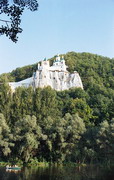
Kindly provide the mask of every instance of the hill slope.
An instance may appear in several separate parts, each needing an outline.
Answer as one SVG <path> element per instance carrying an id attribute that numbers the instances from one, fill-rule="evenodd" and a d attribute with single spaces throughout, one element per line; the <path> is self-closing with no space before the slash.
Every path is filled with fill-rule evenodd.
<path id="1" fill-rule="evenodd" d="M 0 86 L 0 147 L 1 151 L 0 155 L 0 159 L 18 158 L 26 162 L 31 160 L 31 158 L 38 158 L 38 161 L 62 162 L 64 161 L 95 162 L 105 162 L 109 163 L 109 160 L 114 162 L 113 156 L 114 148 L 113 143 L 114 145 L 114 60 L 109 58 L 104 57 L 88 53 L 80 53 L 70 52 L 64 55 L 70 72 L 74 71 L 78 71 L 82 79 L 84 87 L 84 90 L 78 88 L 74 88 L 67 90 L 58 92 L 48 87 L 42 89 L 38 88 L 34 91 L 32 87 L 26 88 L 21 87 L 16 89 L 15 93 L 12 94 L 10 88 L 6 82 L 11 81 L 19 81 L 31 77 L 33 72 L 37 69 L 37 64 L 26 66 L 22 68 L 18 68 L 10 73 L 0 75 L 0 81 L 3 82 Z M 54 57 L 50 59 L 50 64 L 54 59 Z"/>
<path id="2" fill-rule="evenodd" d="M 69 68 L 68 69 L 70 72 L 75 71 L 79 72 L 80 75 L 82 79 L 85 88 L 86 90 L 89 85 L 89 84 L 94 82 L 95 83 L 102 85 L 108 88 L 114 88 L 114 78 L 113 80 L 114 72 L 114 59 L 112 59 L 94 54 L 88 53 L 84 53 L 68 52 L 67 54 L 63 54 L 65 58 L 66 64 L 67 64 Z M 33 72 L 37 69 L 37 64 L 32 64 L 34 65 L 30 65 L 20 68 L 18 68 L 14 70 L 10 73 L 7 73 L 0 75 L 0 81 L 1 81 L 6 78 L 8 82 L 9 81 L 14 81 L 19 82 L 17 81 L 23 80 L 32 76 Z M 50 65 L 54 59 L 54 57 L 50 59 Z"/>
<path id="3" fill-rule="evenodd" d="M 103 122 L 101 121 L 105 119 L 110 119 L 113 117 L 114 99 L 114 59 L 112 59 L 94 54 L 88 53 L 84 53 L 68 52 L 67 54 L 63 54 L 67 65 L 68 65 L 68 69 L 70 72 L 75 71 L 79 72 L 80 75 L 83 83 L 85 92 L 88 94 L 87 102 L 90 107 L 93 111 L 93 115 L 97 117 L 99 122 Z M 0 77 L 0 81 L 5 81 L 3 80 L 10 81 L 18 81 L 31 77 L 33 72 L 37 69 L 37 64 L 32 64 L 34 65 L 30 65 L 20 68 L 18 68 L 10 73 L 2 74 Z M 50 65 L 55 58 L 55 57 L 54 57 L 50 59 Z"/>

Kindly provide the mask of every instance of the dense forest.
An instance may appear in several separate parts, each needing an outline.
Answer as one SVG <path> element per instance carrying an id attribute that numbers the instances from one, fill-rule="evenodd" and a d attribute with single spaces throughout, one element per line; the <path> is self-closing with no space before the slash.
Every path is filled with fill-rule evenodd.
<path id="1" fill-rule="evenodd" d="M 82 53 L 70 52 L 64 55 L 69 72 L 78 71 L 83 82 L 84 90 L 77 88 L 73 88 L 63 91 L 56 91 L 47 86 L 45 89 L 38 88 L 34 90 L 30 87 L 28 88 L 20 87 L 16 89 L 15 93 L 12 94 L 10 87 L 8 85 L 8 81 L 19 81 L 32 76 L 33 71 L 37 69 L 37 64 L 27 66 L 14 70 L 10 73 L 1 74 L 0 77 L 0 161 L 8 161 L 37 162 L 56 162 L 61 163 L 65 162 L 86 163 L 114 163 L 114 59 L 88 53 Z M 50 65 L 54 59 L 54 57 L 50 59 Z"/>

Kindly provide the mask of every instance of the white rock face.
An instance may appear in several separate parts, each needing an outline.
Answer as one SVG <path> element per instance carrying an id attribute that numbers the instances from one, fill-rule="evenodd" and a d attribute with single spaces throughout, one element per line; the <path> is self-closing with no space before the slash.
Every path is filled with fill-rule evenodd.
<path id="1" fill-rule="evenodd" d="M 53 65 L 51 66 L 49 65 L 49 61 L 47 60 L 42 61 L 40 66 L 39 62 L 37 71 L 33 73 L 33 77 L 29 78 L 19 82 L 10 82 L 9 84 L 11 87 L 12 91 L 16 91 L 14 90 L 18 87 L 24 86 L 25 87 L 33 86 L 31 87 L 35 88 L 39 87 L 43 88 L 47 86 L 51 86 L 51 88 L 56 90 L 59 91 L 65 90 L 69 89 L 73 87 L 79 87 L 83 89 L 83 85 L 81 79 L 79 75 L 76 71 L 72 73 L 70 73 L 67 71 L 67 67 L 65 63 L 65 61 L 63 57 L 60 59 L 60 56 L 58 55 L 53 63 Z"/>
<path id="2" fill-rule="evenodd" d="M 33 81 L 33 80 L 32 76 L 31 78 L 28 78 L 24 80 L 17 82 L 9 82 L 9 86 L 10 86 L 13 92 L 14 92 L 16 88 L 21 87 L 26 87 L 26 88 L 32 85 Z"/>

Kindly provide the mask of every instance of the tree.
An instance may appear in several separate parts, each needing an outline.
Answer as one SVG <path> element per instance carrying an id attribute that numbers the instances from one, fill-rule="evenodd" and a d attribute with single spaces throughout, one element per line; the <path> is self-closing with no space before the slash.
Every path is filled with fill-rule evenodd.
<path id="1" fill-rule="evenodd" d="M 78 143 L 82 135 L 85 131 L 86 130 L 85 125 L 85 124 L 82 119 L 76 114 L 72 115 L 68 113 L 62 118 L 63 119 L 59 118 L 54 121 L 53 127 L 53 131 L 52 129 L 51 134 L 52 144 L 51 142 L 52 147 L 52 151 L 53 161 L 60 162 L 62 162 L 69 159 L 71 160 L 72 153 L 76 153 L 76 152 L 78 149 Z M 75 158 L 74 161 L 76 161 Z"/>
<path id="2" fill-rule="evenodd" d="M 13 139 L 12 133 L 11 135 L 10 129 L 5 119 L 3 114 L 0 113 L 0 158 L 4 156 L 6 156 L 11 153 L 11 148 L 14 144 L 10 141 Z"/>
<path id="3" fill-rule="evenodd" d="M 79 114 L 74 114 L 72 115 L 68 113 L 66 115 L 65 113 L 64 120 L 66 121 L 65 140 L 66 144 L 65 151 L 67 156 L 67 160 L 73 161 L 76 162 L 77 160 L 77 155 L 79 151 L 78 146 L 78 144 L 82 136 L 86 130 L 84 121 L 77 115 Z"/>
<path id="4" fill-rule="evenodd" d="M 0 28 L 0 35 L 5 35 L 10 38 L 13 42 L 17 42 L 18 39 L 17 34 L 22 32 L 22 28 L 20 26 L 21 20 L 21 16 L 23 13 L 25 8 L 27 8 L 31 10 L 32 11 L 34 11 L 38 9 L 38 5 L 37 0 L 12 0 L 10 3 L 10 0 L 1 0 L 0 3 L 0 14 L 5 15 L 8 17 L 8 20 L 0 19 L 0 22 L 3 23 Z"/>
<path id="5" fill-rule="evenodd" d="M 20 157 L 21 155 L 21 160 L 22 158 L 23 162 L 27 162 L 34 156 L 37 151 L 40 142 L 39 141 L 39 140 L 42 134 L 42 133 L 41 129 L 37 123 L 36 118 L 35 116 L 26 115 L 24 118 L 20 119 L 16 122 L 14 126 L 14 130 L 13 135 L 14 133 L 14 138 L 15 146 L 13 150 L 13 156 L 15 153 L 16 157 Z"/>
<path id="6" fill-rule="evenodd" d="M 67 107 L 67 112 L 70 112 L 68 113 L 73 114 L 78 113 L 81 118 L 83 119 L 86 124 L 86 125 L 90 125 L 90 119 L 93 118 L 92 114 L 92 110 L 87 104 L 85 100 L 76 98 L 77 99 L 71 99 L 68 104 Z"/>
<path id="7" fill-rule="evenodd" d="M 0 113 L 4 114 L 5 117 L 7 121 L 8 121 L 10 117 L 10 113 L 11 101 L 11 90 L 8 84 L 6 83 L 8 82 L 3 82 L 0 86 Z"/>
<path id="8" fill-rule="evenodd" d="M 110 122 L 110 123 L 107 121 L 106 120 L 101 123 L 100 126 L 97 138 L 97 143 L 99 146 L 99 158 L 100 156 L 102 161 L 103 160 L 108 163 L 108 161 L 114 161 L 114 157 L 113 159 L 114 155 L 114 117 Z"/>
<path id="9" fill-rule="evenodd" d="M 41 121 L 45 118 L 47 118 L 49 116 L 54 117 L 52 116 L 56 117 L 59 113 L 58 108 L 58 103 L 56 97 L 56 91 L 52 89 L 50 88 L 52 87 L 47 86 L 49 87 L 42 88 L 44 89 L 38 88 L 35 90 L 34 103 L 34 110 L 36 113 L 36 115 L 37 119 L 42 120 L 40 121 L 41 123 L 40 125 L 42 126 L 43 121 Z"/>
<path id="10" fill-rule="evenodd" d="M 98 158 L 97 153 L 98 155 L 99 150 L 98 145 L 96 142 L 97 137 L 99 129 L 97 126 L 92 126 L 88 128 L 87 128 L 85 132 L 80 140 L 79 144 L 78 145 L 79 153 L 78 157 L 79 161 L 84 163 L 85 162 L 94 163 L 92 162 L 97 162 Z"/>

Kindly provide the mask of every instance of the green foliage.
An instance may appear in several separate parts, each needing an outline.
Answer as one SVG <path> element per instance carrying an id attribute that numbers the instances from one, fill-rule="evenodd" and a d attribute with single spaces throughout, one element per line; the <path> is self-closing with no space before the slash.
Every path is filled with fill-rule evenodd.
<path id="1" fill-rule="evenodd" d="M 11 149 L 10 149 L 13 144 L 11 141 L 13 137 L 10 131 L 10 129 L 7 123 L 6 122 L 5 118 L 4 118 L 3 114 L 0 113 L 0 159 L 2 157 L 3 159 L 3 156 L 6 156 L 10 154 L 11 153 Z"/>
<path id="2" fill-rule="evenodd" d="M 17 35 L 22 32 L 22 28 L 20 27 L 21 21 L 21 16 L 23 13 L 25 8 L 27 8 L 31 10 L 32 11 L 34 11 L 38 9 L 38 5 L 37 0 L 11 0 L 13 1 L 7 0 L 1 0 L 0 3 L 0 14 L 4 14 L 9 17 L 8 20 L 0 19 L 1 22 L 3 23 L 0 28 L 0 35 L 5 35 L 10 38 L 13 42 L 17 42 L 18 38 Z M 10 18 L 10 22 L 9 20 Z"/>
<path id="3" fill-rule="evenodd" d="M 28 115 L 27 114 L 24 118 L 19 120 L 15 123 L 13 132 L 14 136 L 15 146 L 14 148 L 16 152 L 15 151 L 16 155 L 16 156 L 20 157 L 21 155 L 21 159 L 25 162 L 28 162 L 30 158 L 32 158 L 35 154 L 34 150 L 35 151 L 38 147 L 39 143 L 39 140 L 42 134 L 41 132 L 41 128 L 39 127 L 37 123 L 36 118 L 37 117 L 33 116 L 32 117 Z"/>
<path id="4" fill-rule="evenodd" d="M 6 82 L 0 85 L 0 113 L 4 114 L 5 118 L 8 120 L 9 120 L 10 114 L 10 112 L 11 108 L 10 110 L 11 104 L 11 90 Z"/>
<path id="5" fill-rule="evenodd" d="M 44 120 L 45 122 L 45 120 L 48 116 L 53 117 L 53 114 L 56 118 L 60 113 L 58 109 L 58 103 L 56 93 L 56 91 L 51 89 L 50 87 L 47 87 L 43 89 L 39 88 L 36 89 L 34 95 L 34 111 L 36 116 L 39 121 L 42 128 L 45 126 Z"/>
<path id="6" fill-rule="evenodd" d="M 10 75 L 14 80 L 15 78 L 15 81 L 18 81 L 23 80 L 27 78 L 32 76 L 34 71 L 35 71 L 35 70 L 37 66 L 37 64 L 33 64 L 35 65 L 30 65 L 20 68 L 16 68 L 16 70 L 13 70 Z"/>
<path id="7" fill-rule="evenodd" d="M 114 160 L 113 155 L 114 157 L 114 119 L 112 119 L 110 123 L 107 121 L 103 121 L 100 125 L 99 131 L 97 137 L 97 143 L 99 146 L 99 157 L 105 161 L 108 161 L 109 160 L 113 162 Z"/>

